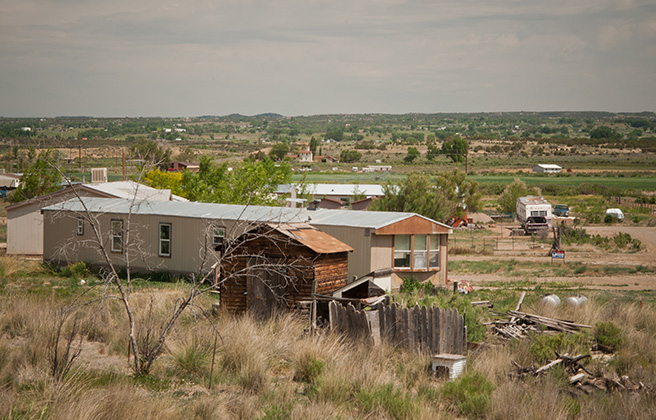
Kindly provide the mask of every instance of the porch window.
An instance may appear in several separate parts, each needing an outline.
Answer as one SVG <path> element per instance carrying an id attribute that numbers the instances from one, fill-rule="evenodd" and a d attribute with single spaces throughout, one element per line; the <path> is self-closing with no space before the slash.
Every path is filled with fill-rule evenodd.
<path id="1" fill-rule="evenodd" d="M 411 268 L 411 258 L 411 235 L 396 235 L 394 239 L 394 268 Z"/>
<path id="2" fill-rule="evenodd" d="M 439 259 L 440 239 L 439 235 L 430 235 L 429 240 L 429 268 L 439 268 Z"/>
<path id="3" fill-rule="evenodd" d="M 123 220 L 111 220 L 111 252 L 118 253 L 123 253 Z"/>
<path id="4" fill-rule="evenodd" d="M 427 254 L 428 252 L 427 235 L 414 235 L 414 242 L 413 265 L 414 270 L 424 270 L 428 268 L 428 263 Z"/>
<path id="5" fill-rule="evenodd" d="M 437 270 L 439 267 L 440 254 L 439 256 L 440 244 L 440 235 L 435 235 L 418 234 L 414 235 L 395 235 L 394 240 L 394 268 L 415 271 Z"/>
<path id="6" fill-rule="evenodd" d="M 159 226 L 159 256 L 167 257 L 171 257 L 171 224 L 165 223 L 161 223 Z"/>

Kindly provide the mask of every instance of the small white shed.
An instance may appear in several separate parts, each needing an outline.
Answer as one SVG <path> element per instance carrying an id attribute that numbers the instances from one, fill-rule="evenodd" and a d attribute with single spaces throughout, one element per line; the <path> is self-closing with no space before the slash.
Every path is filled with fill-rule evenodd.
<path id="1" fill-rule="evenodd" d="M 562 171 L 562 167 L 558 165 L 552 164 L 538 164 L 532 168 L 533 172 L 538 173 L 559 173 Z"/>

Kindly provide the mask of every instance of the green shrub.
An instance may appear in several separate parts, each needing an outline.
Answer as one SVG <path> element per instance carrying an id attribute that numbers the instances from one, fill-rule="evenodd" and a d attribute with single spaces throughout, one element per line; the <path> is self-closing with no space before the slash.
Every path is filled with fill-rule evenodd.
<path id="1" fill-rule="evenodd" d="M 181 349 L 173 355 L 174 366 L 184 375 L 199 376 L 205 372 L 210 358 L 210 353 L 199 345 L 194 343 L 194 344 L 183 345 Z"/>
<path id="2" fill-rule="evenodd" d="M 613 240 L 615 244 L 618 248 L 624 248 L 632 242 L 632 238 L 630 234 L 626 233 L 618 233 L 613 239 Z"/>
<path id="3" fill-rule="evenodd" d="M 309 355 L 306 355 L 300 359 L 297 365 L 295 374 L 294 379 L 300 381 L 310 383 L 314 383 L 321 375 L 324 371 L 325 367 L 325 362 Z"/>
<path id="4" fill-rule="evenodd" d="M 395 419 L 412 419 L 418 417 L 419 409 L 414 400 L 409 394 L 405 394 L 393 387 L 393 383 L 377 386 L 370 390 L 363 389 L 356 394 L 356 401 L 364 413 L 370 413 L 375 415 L 377 410 L 383 410 L 391 417 Z"/>
<path id="5" fill-rule="evenodd" d="M 618 351 L 620 349 L 622 342 L 621 332 L 620 328 L 611 322 L 602 322 L 596 324 L 594 330 L 594 337 L 598 344 L 614 352 Z"/>
<path id="6" fill-rule="evenodd" d="M 264 416 L 258 417 L 257 420 L 286 420 L 291 418 L 292 409 L 294 404 L 288 403 L 286 404 L 275 404 L 269 407 L 264 409 Z"/>
<path id="7" fill-rule="evenodd" d="M 431 293 L 434 287 L 432 283 L 428 282 L 423 283 L 418 280 L 413 276 L 409 276 L 411 277 L 404 278 L 400 290 L 401 293 L 406 293 L 410 294 L 416 291 L 423 291 L 427 293 Z"/>
<path id="8" fill-rule="evenodd" d="M 455 381 L 449 382 L 442 388 L 442 397 L 449 403 L 462 415 L 472 418 L 482 418 L 489 412 L 491 404 L 491 394 L 494 389 L 493 384 L 482 374 L 478 372 L 470 372 Z"/>
<path id="9" fill-rule="evenodd" d="M 79 262 L 67 266 L 60 269 L 59 274 L 60 276 L 70 278 L 81 278 L 86 276 L 89 274 L 89 270 L 84 262 Z"/>
<path id="10" fill-rule="evenodd" d="M 555 352 L 562 354 L 567 353 L 574 355 L 586 353 L 589 349 L 591 338 L 586 332 L 580 332 L 575 334 L 563 332 L 551 335 L 545 334 L 533 334 L 530 346 L 530 353 L 541 363 L 551 360 L 555 358 Z"/>

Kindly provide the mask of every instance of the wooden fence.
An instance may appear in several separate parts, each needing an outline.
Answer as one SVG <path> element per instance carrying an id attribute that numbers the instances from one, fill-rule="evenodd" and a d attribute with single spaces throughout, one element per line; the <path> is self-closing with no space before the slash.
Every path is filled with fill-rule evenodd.
<path id="1" fill-rule="evenodd" d="M 436 354 L 443 353 L 464 354 L 466 347 L 466 329 L 463 315 L 458 315 L 457 310 L 433 307 L 426 307 L 402 308 L 397 304 L 382 307 L 375 311 L 357 311 L 352 305 L 344 306 L 332 301 L 329 306 L 330 322 L 331 329 L 352 338 L 376 343 L 383 340 L 391 344 Z"/>

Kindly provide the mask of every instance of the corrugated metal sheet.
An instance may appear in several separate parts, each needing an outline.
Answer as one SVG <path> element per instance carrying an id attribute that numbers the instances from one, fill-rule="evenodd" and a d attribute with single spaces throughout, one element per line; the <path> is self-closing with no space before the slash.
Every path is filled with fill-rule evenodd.
<path id="1" fill-rule="evenodd" d="M 256 222 L 307 222 L 307 210 L 282 207 L 251 206 L 190 202 L 158 201 L 138 201 L 130 210 L 131 200 L 120 199 L 84 198 L 84 202 L 87 208 L 92 212 L 123 214 L 133 213 L 143 215 L 154 215 L 209 219 L 215 219 L 238 220 Z M 46 207 L 43 211 L 84 211 L 82 204 L 78 199 L 72 199 L 65 202 Z"/>
<path id="2" fill-rule="evenodd" d="M 378 229 L 401 221 L 414 216 L 417 216 L 431 222 L 450 229 L 450 227 L 444 224 L 414 213 L 394 212 L 363 211 L 351 210 L 338 210 L 321 209 L 309 212 L 310 224 L 338 226 L 343 226 Z"/>
<path id="3" fill-rule="evenodd" d="M 267 224 L 272 228 L 304 245 L 318 253 L 328 253 L 349 252 L 354 251 L 352 247 L 342 242 L 330 235 L 315 228 L 305 223 L 296 223 L 290 224 L 286 223 L 284 224 Z"/>
<path id="4" fill-rule="evenodd" d="M 313 211 L 283 207 L 251 206 L 208 203 L 163 201 L 136 201 L 133 207 L 130 211 L 131 200 L 119 199 L 91 198 L 84 198 L 84 202 L 89 210 L 93 212 L 106 212 L 120 214 L 132 213 L 213 219 L 241 220 L 245 221 L 287 223 L 307 222 L 312 225 L 336 226 L 378 229 L 414 216 L 415 213 L 359 211 L 351 210 L 331 210 L 321 209 Z M 55 210 L 84 211 L 83 205 L 76 198 L 65 202 L 46 207 L 42 210 Z M 447 228 L 448 226 L 417 214 L 417 216 Z"/>
<path id="5" fill-rule="evenodd" d="M 118 181 L 116 182 L 97 183 L 89 184 L 84 184 L 84 187 L 100 192 L 111 195 L 118 198 L 132 199 L 134 196 L 138 200 L 169 201 L 172 195 L 170 189 L 157 189 L 131 181 Z M 186 199 L 176 196 L 176 201 L 187 201 Z"/>
<path id="6" fill-rule="evenodd" d="M 306 191 L 309 193 L 320 197 L 333 195 L 350 196 L 355 195 L 356 191 L 360 195 L 369 196 L 383 196 L 384 194 L 383 186 L 376 184 L 326 184 L 318 183 L 316 184 L 306 184 Z M 296 184 L 281 184 L 276 192 L 279 194 L 283 194 L 290 193 L 292 187 Z"/>

